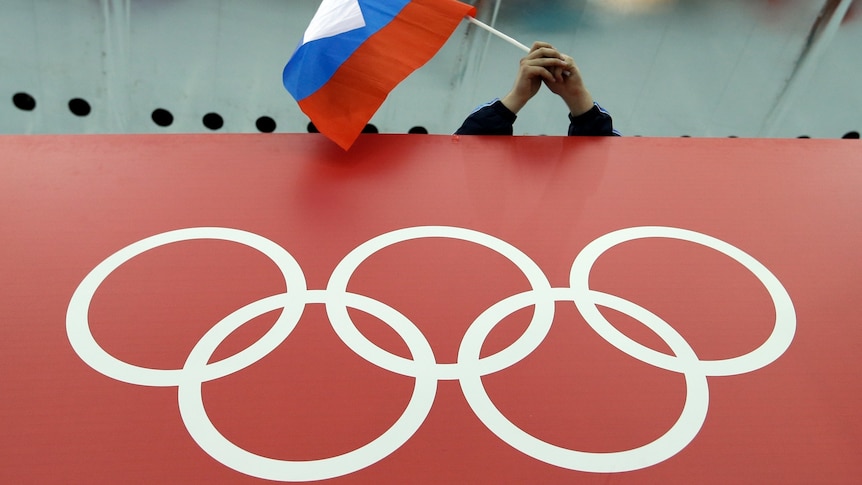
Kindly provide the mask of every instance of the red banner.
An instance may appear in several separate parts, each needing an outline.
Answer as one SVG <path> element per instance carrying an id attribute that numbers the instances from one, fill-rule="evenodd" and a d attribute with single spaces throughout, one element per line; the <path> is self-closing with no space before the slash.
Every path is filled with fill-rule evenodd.
<path id="1" fill-rule="evenodd" d="M 858 451 L 862 445 L 858 296 L 862 290 L 862 153 L 853 141 L 364 135 L 348 153 L 316 135 L 174 136 L 41 136 L 0 138 L 0 170 L 2 373 L 2 483 L 255 483 L 263 480 L 368 483 L 849 483 L 862 476 Z"/>

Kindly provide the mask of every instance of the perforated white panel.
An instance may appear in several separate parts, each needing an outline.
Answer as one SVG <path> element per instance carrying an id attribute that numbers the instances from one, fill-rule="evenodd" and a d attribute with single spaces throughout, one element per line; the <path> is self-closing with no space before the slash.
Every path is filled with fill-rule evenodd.
<path id="1" fill-rule="evenodd" d="M 626 135 L 665 136 L 807 136 L 836 138 L 862 128 L 862 63 L 857 52 L 862 42 L 862 20 L 851 0 L 729 0 L 725 1 L 689 0 L 478 0 L 479 18 L 526 44 L 545 39 L 576 58 L 595 97 L 614 114 L 617 127 Z M 0 0 L 0 133 L 66 133 L 243 132 L 270 131 L 305 132 L 308 121 L 281 85 L 281 71 L 320 3 L 315 0 Z M 474 106 L 503 95 L 510 88 L 522 51 L 464 22 L 436 58 L 397 87 L 372 121 L 381 132 L 405 133 L 413 126 L 423 126 L 433 133 L 451 133 Z M 520 113 L 516 134 L 564 134 L 567 124 L 565 107 L 550 92 L 543 92 Z M 78 98 L 91 108 L 85 117 L 72 113 L 69 101 Z"/>

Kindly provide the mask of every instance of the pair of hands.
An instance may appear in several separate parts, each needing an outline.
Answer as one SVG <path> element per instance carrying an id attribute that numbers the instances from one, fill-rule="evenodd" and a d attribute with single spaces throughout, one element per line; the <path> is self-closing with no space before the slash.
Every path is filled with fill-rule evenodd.
<path id="1" fill-rule="evenodd" d="M 558 95 L 563 99 L 573 116 L 581 115 L 593 107 L 593 98 L 585 87 L 580 73 L 572 57 L 561 53 L 548 43 L 542 42 L 535 42 L 527 56 L 521 60 L 518 76 L 512 89 L 501 101 L 510 110 L 514 113 L 519 112 L 538 91 L 543 83 L 547 86 L 549 90 Z"/>

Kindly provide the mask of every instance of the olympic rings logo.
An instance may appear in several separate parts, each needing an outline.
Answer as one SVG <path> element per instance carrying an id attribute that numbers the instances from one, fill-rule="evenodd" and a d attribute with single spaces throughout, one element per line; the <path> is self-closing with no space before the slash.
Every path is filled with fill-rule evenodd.
<path id="1" fill-rule="evenodd" d="M 652 466 L 674 456 L 692 441 L 704 423 L 709 401 L 707 376 L 726 376 L 752 372 L 773 362 L 789 348 L 795 334 L 796 316 L 792 301 L 782 284 L 767 268 L 745 252 L 719 239 L 684 229 L 656 226 L 627 228 L 609 233 L 591 242 L 576 257 L 570 270 L 570 287 L 553 288 L 540 268 L 526 254 L 498 238 L 469 229 L 443 226 L 424 226 L 400 229 L 373 238 L 354 249 L 335 268 L 325 290 L 308 289 L 300 264 L 282 247 L 262 236 L 235 229 L 212 227 L 190 228 L 162 233 L 131 244 L 102 261 L 82 281 L 71 298 L 67 313 L 67 333 L 71 346 L 84 362 L 104 375 L 123 382 L 145 386 L 177 386 L 180 415 L 191 436 L 204 451 L 224 465 L 251 476 L 278 481 L 314 481 L 346 475 L 376 463 L 395 451 L 413 436 L 428 415 L 440 380 L 458 380 L 467 403 L 485 426 L 506 443 L 533 458 L 566 469 L 598 473 L 624 472 Z M 358 355 L 382 369 L 416 379 L 411 398 L 397 422 L 370 443 L 342 455 L 311 461 L 278 460 L 254 454 L 228 441 L 210 421 L 202 401 L 202 383 L 240 371 L 268 355 L 290 335 L 308 303 L 324 304 L 330 323 L 340 339 Z M 664 435 L 638 448 L 608 453 L 595 453 L 567 449 L 542 441 L 519 428 L 498 410 L 483 387 L 482 377 L 518 363 L 540 345 L 551 328 L 556 301 L 572 301 L 588 323 L 604 339 L 623 352 L 650 365 L 685 375 L 686 400 L 679 418 Z M 198 239 L 226 240 L 249 246 L 269 257 L 281 270 L 289 291 L 261 299 L 236 310 L 214 325 L 195 345 L 181 369 L 153 369 L 129 364 L 107 353 L 95 340 L 89 327 L 88 312 L 93 296 L 106 277 L 130 259 L 159 246 Z M 773 300 L 776 318 L 772 333 L 757 349 L 739 357 L 717 360 L 700 360 L 689 344 L 672 326 L 648 310 L 620 297 L 588 288 L 590 269 L 601 254 L 618 244 L 644 238 L 668 238 L 692 242 L 716 250 L 739 262 L 759 279 Z M 449 238 L 478 244 L 504 255 L 524 273 L 532 289 L 506 298 L 490 306 L 472 322 L 461 341 L 456 363 L 438 364 L 429 343 L 418 328 L 401 313 L 376 299 L 346 291 L 352 274 L 369 256 L 393 244 L 420 238 Z M 348 315 L 348 307 L 368 313 L 391 327 L 408 346 L 412 359 L 403 358 L 378 347 L 359 332 Z M 282 309 L 274 325 L 257 341 L 236 354 L 216 362 L 208 362 L 219 345 L 236 329 L 261 314 Z M 483 343 L 494 327 L 513 312 L 533 305 L 534 314 L 525 332 L 506 348 L 487 357 L 479 357 Z M 655 351 L 631 339 L 610 324 L 597 307 L 613 309 L 640 321 L 666 342 L 673 355 Z"/>

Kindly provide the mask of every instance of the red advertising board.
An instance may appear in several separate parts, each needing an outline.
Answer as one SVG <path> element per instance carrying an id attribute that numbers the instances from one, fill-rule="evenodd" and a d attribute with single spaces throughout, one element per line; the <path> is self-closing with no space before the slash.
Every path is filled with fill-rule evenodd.
<path id="1" fill-rule="evenodd" d="M 335 483 L 854 483 L 862 478 L 862 375 L 858 294 L 862 291 L 862 150 L 854 141 L 365 135 L 346 153 L 318 135 L 136 136 L 0 136 L 0 257 L 1 483 L 244 483 L 330 480 Z"/>

